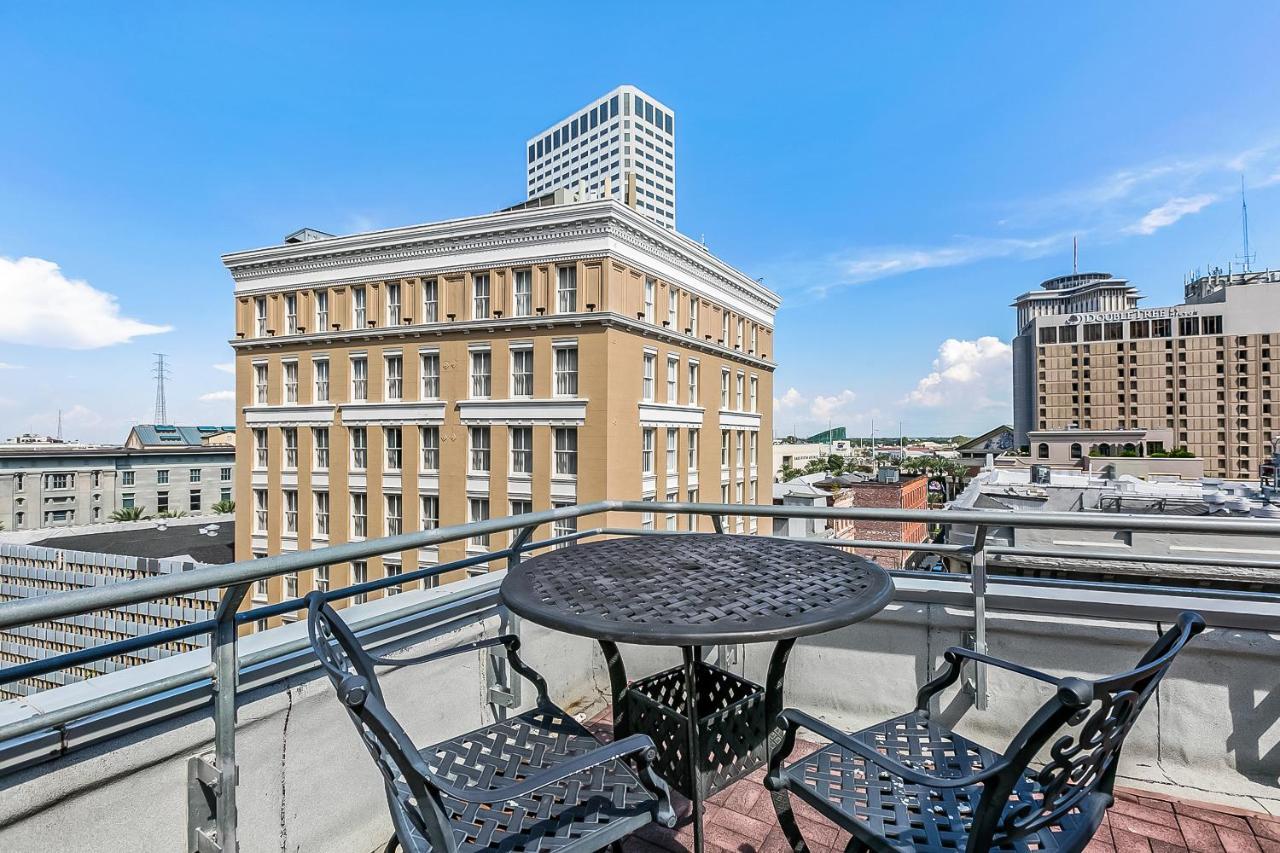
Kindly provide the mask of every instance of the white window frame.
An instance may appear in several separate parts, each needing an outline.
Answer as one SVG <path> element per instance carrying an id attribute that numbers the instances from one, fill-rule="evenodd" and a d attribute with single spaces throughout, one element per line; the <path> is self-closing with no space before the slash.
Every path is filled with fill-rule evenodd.
<path id="1" fill-rule="evenodd" d="M 576 477 L 578 472 L 578 431 L 576 427 L 556 427 L 552 429 L 553 447 L 553 475 L 557 477 Z"/>
<path id="2" fill-rule="evenodd" d="M 384 426 L 383 431 L 383 438 L 386 471 L 401 471 L 403 464 L 403 434 L 401 426 Z"/>
<path id="3" fill-rule="evenodd" d="M 492 359 L 491 352 L 487 349 L 475 349 L 469 351 L 470 399 L 488 399 L 492 392 Z M 479 369 L 483 365 L 483 372 Z"/>
<path id="4" fill-rule="evenodd" d="M 419 524 L 421 530 L 437 529 L 439 525 L 439 496 L 434 494 L 422 494 L 420 498 L 420 513 Z"/>
<path id="5" fill-rule="evenodd" d="M 403 531 L 403 499 L 400 493 L 385 493 L 384 498 L 385 507 L 384 520 L 385 532 L 387 536 L 400 535 Z"/>
<path id="6" fill-rule="evenodd" d="M 327 537 L 329 532 L 329 492 L 325 490 L 314 490 L 313 495 L 313 537 Z"/>
<path id="7" fill-rule="evenodd" d="M 492 460 L 491 426 L 469 426 L 468 431 L 468 472 L 479 474 L 491 474 Z"/>
<path id="8" fill-rule="evenodd" d="M 491 319 L 490 277 L 488 273 L 477 273 L 472 275 L 472 319 L 476 320 Z"/>
<path id="9" fill-rule="evenodd" d="M 646 278 L 644 281 L 644 291 L 643 318 L 644 322 L 652 324 L 655 322 L 655 310 L 656 280 L 652 278 Z"/>
<path id="10" fill-rule="evenodd" d="M 513 277 L 512 316 L 519 317 L 525 317 L 532 316 L 533 311 L 532 300 L 532 269 L 527 269 L 513 271 Z"/>
<path id="11" fill-rule="evenodd" d="M 422 473 L 439 471 L 440 446 L 439 426 L 423 426 L 419 428 L 421 468 Z"/>
<path id="12" fill-rule="evenodd" d="M 656 369 L 656 362 L 657 356 L 656 352 L 647 351 L 643 354 L 642 367 L 642 392 L 641 399 L 645 402 L 654 402 L 655 397 Z"/>
<path id="13" fill-rule="evenodd" d="M 666 470 L 669 475 L 676 475 L 678 471 L 678 428 L 668 427 L 666 431 L 666 462 L 667 466 Z"/>
<path id="14" fill-rule="evenodd" d="M 532 344 L 520 344 L 509 346 L 510 374 L 510 397 L 528 399 L 534 397 L 534 357 Z"/>
<path id="15" fill-rule="evenodd" d="M 281 427 L 283 468 L 287 470 L 298 470 L 298 432 L 296 427 Z"/>
<path id="16" fill-rule="evenodd" d="M 328 291 L 322 289 L 314 291 L 313 295 L 315 312 L 315 327 L 312 332 L 322 333 L 328 330 Z"/>
<path id="17" fill-rule="evenodd" d="M 646 427 L 642 429 L 642 474 L 647 476 L 655 474 L 654 459 L 656 432 L 656 428 Z"/>
<path id="18" fill-rule="evenodd" d="M 268 364 L 264 362 L 259 362 L 253 364 L 254 376 L 254 384 L 255 392 L 254 397 L 256 405 L 268 405 L 269 395 L 269 375 Z"/>
<path id="19" fill-rule="evenodd" d="M 389 353 L 384 355 L 384 377 L 385 399 L 389 401 L 403 400 L 403 356 L 399 353 Z"/>
<path id="20" fill-rule="evenodd" d="M 351 466 L 353 470 L 362 471 L 367 470 L 368 464 L 368 441 L 367 428 L 354 426 L 349 429 L 349 434 L 351 449 Z"/>
<path id="21" fill-rule="evenodd" d="M 329 466 L 329 439 L 330 435 L 328 427 L 314 427 L 312 431 L 313 461 L 314 470 L 325 471 Z"/>
<path id="22" fill-rule="evenodd" d="M 421 286 L 423 294 L 423 304 L 422 323 L 438 323 L 439 313 L 438 284 L 437 279 L 423 279 Z"/>
<path id="23" fill-rule="evenodd" d="M 297 313 L 297 295 L 294 293 L 288 293 L 284 295 L 285 334 L 297 334 L 298 330 Z"/>
<path id="24" fill-rule="evenodd" d="M 254 327 L 255 337 L 265 337 L 267 334 L 268 321 L 267 316 L 267 300 L 265 296 L 260 296 L 255 298 L 254 303 Z"/>
<path id="25" fill-rule="evenodd" d="M 313 371 L 313 402 L 327 402 L 329 398 L 329 361 L 327 357 L 313 359 L 312 363 Z"/>
<path id="26" fill-rule="evenodd" d="M 350 382 L 351 400 L 356 401 L 368 401 L 368 360 L 366 355 L 352 355 L 350 359 L 350 367 L 351 377 Z"/>
<path id="27" fill-rule="evenodd" d="M 679 357 L 675 355 L 669 354 L 667 358 L 667 386 L 666 391 L 667 397 L 666 402 L 671 405 L 678 405 L 679 367 Z"/>
<path id="28" fill-rule="evenodd" d="M 573 313 L 578 311 L 578 289 L 576 271 L 576 265 L 556 267 L 557 285 L 556 289 L 557 299 L 557 313 Z"/>
<path id="29" fill-rule="evenodd" d="M 361 330 L 366 328 L 367 312 L 367 294 L 365 286 L 352 286 L 352 327 L 356 330 Z"/>
<path id="30" fill-rule="evenodd" d="M 368 494 L 363 492 L 350 492 L 351 535 L 351 539 L 364 539 L 368 533 Z"/>
<path id="31" fill-rule="evenodd" d="M 294 360 L 282 361 L 283 387 L 283 400 L 285 404 L 296 405 L 299 401 L 298 361 Z"/>
<path id="32" fill-rule="evenodd" d="M 534 462 L 533 439 L 533 428 L 528 426 L 514 426 L 509 428 L 509 436 L 510 472 L 512 476 L 528 477 L 532 475 Z"/>
<path id="33" fill-rule="evenodd" d="M 553 344 L 554 395 L 558 397 L 577 398 L 579 391 L 579 356 L 578 347 L 576 343 Z"/>
<path id="34" fill-rule="evenodd" d="M 421 379 L 422 400 L 438 400 L 440 396 L 440 356 L 437 350 L 420 351 Z"/>
<path id="35" fill-rule="evenodd" d="M 402 296 L 402 286 L 400 282 L 394 281 L 385 283 L 385 303 L 386 325 L 390 327 L 403 324 Z"/>

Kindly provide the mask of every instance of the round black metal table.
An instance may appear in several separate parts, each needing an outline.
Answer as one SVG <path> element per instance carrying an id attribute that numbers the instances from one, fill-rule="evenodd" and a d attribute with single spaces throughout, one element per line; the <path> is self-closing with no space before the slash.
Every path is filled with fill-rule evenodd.
<path id="1" fill-rule="evenodd" d="M 893 597 L 893 583 L 887 572 L 871 561 L 829 546 L 729 534 L 676 534 L 638 536 L 570 546 L 513 565 L 501 587 L 501 598 L 510 611 L 537 624 L 599 641 L 608 666 L 612 690 L 615 739 L 637 732 L 651 735 L 658 749 L 658 772 L 692 801 L 696 850 L 702 851 L 702 801 L 764 763 L 775 741 L 775 721 L 782 708 L 782 688 L 787 659 L 796 639 L 860 622 L 883 609 Z M 763 687 L 702 659 L 705 646 L 776 641 Z M 683 653 L 683 665 L 633 682 L 628 681 L 617 643 L 680 646 Z"/>

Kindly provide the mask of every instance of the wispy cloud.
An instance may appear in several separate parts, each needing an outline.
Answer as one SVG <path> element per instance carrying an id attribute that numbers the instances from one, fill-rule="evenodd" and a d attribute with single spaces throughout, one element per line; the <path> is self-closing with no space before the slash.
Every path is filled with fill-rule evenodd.
<path id="1" fill-rule="evenodd" d="M 24 369 L 24 366 L 10 363 L 0 362 L 0 370 L 15 370 Z"/>
<path id="2" fill-rule="evenodd" d="M 220 390 L 210 392 L 200 395 L 198 399 L 202 402 L 214 402 L 235 401 L 235 390 Z"/>
<path id="3" fill-rule="evenodd" d="M 1163 228 L 1173 224 L 1185 217 L 1196 213 L 1218 200 L 1219 195 L 1206 193 L 1188 197 L 1175 197 L 1152 209 L 1134 224 L 1125 229 L 1126 233 L 1144 235 L 1150 235 Z"/>
<path id="4" fill-rule="evenodd" d="M 235 366 L 234 362 L 228 362 L 224 363 L 216 363 L 211 366 L 216 370 L 231 374 L 235 374 Z"/>

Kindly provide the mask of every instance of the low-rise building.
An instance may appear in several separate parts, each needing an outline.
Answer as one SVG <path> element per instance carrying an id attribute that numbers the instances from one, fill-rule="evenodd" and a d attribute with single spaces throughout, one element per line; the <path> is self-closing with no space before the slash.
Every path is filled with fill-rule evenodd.
<path id="1" fill-rule="evenodd" d="M 901 477 L 896 469 L 882 468 L 875 480 L 847 485 L 834 495 L 832 506 L 840 508 L 855 507 L 868 507 L 910 509 L 926 509 L 928 500 L 928 478 L 924 476 Z M 920 543 L 926 541 L 929 533 L 927 524 L 920 522 L 908 523 L 854 519 L 838 519 L 833 526 L 835 539 Z M 870 548 L 856 547 L 848 549 L 876 562 L 886 568 L 899 569 L 906 567 L 911 556 L 909 552 L 887 548 Z"/>
<path id="2" fill-rule="evenodd" d="M 16 443 L 0 447 L 0 528 L 12 531 L 107 522 L 116 510 L 138 507 L 151 516 L 162 513 L 195 515 L 209 513 L 216 503 L 235 500 L 235 444 L 203 444 L 200 438 L 155 442 L 146 435 L 166 435 L 166 429 L 199 431 L 203 428 L 141 427 L 134 428 L 125 446 L 110 446 L 47 442 Z M 218 427 L 213 434 L 223 435 L 226 428 Z"/>

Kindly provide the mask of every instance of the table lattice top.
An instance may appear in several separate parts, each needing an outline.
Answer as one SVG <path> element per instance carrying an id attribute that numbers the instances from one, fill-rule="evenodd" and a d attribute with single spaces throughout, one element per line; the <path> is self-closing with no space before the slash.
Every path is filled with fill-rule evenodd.
<path id="1" fill-rule="evenodd" d="M 865 619 L 886 607 L 893 594 L 893 582 L 884 570 L 868 560 L 828 546 L 726 534 L 679 534 L 666 536 L 644 536 L 569 546 L 531 559 L 512 568 L 501 586 L 502 599 L 511 611 L 534 622 L 569 633 L 607 641 L 667 645 L 698 645 L 771 641 L 824 632 Z"/>

